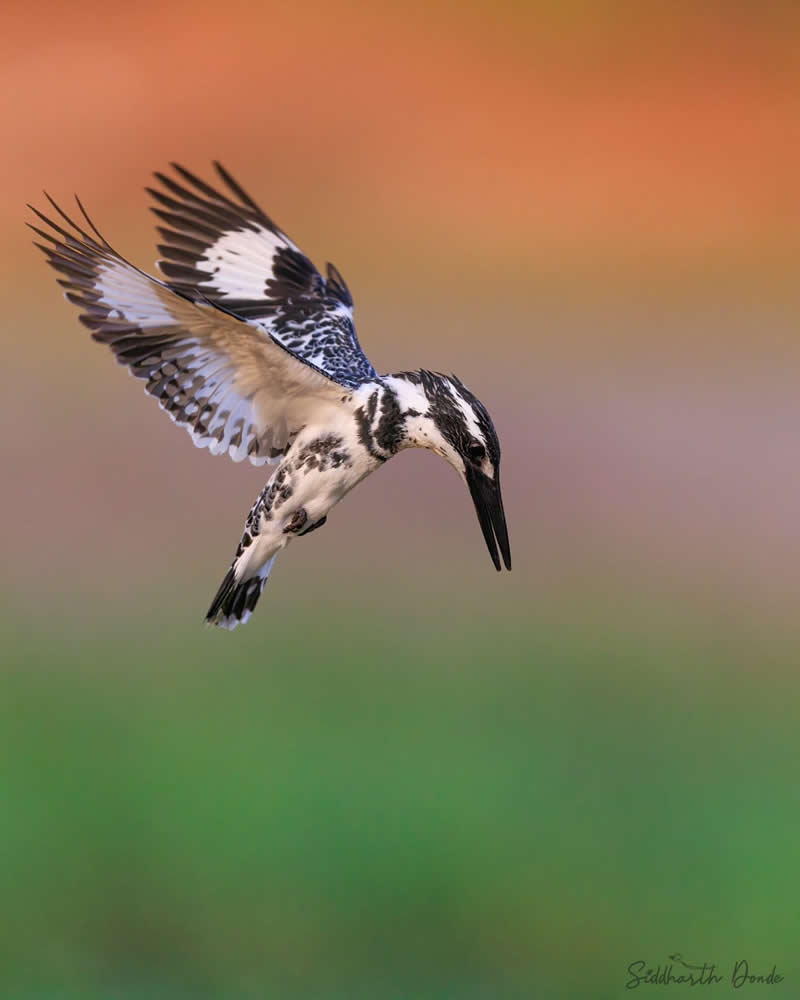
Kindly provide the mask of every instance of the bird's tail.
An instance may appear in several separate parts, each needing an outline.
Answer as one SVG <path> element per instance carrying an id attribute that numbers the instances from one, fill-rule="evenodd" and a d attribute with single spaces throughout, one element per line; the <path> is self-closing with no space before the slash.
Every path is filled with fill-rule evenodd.
<path id="1" fill-rule="evenodd" d="M 264 564 L 255 576 L 236 582 L 235 567 L 231 566 L 212 602 L 205 619 L 207 624 L 212 624 L 230 630 L 248 621 L 257 603 L 265 584 L 274 560 L 274 556 Z"/>

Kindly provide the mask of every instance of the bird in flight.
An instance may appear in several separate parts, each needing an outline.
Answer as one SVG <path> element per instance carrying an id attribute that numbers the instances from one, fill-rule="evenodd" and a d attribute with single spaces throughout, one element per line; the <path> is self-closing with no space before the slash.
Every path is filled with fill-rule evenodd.
<path id="1" fill-rule="evenodd" d="M 500 443 L 486 408 L 458 378 L 424 370 L 379 376 L 361 349 L 354 326 L 352 297 L 338 270 L 329 262 L 324 277 L 288 236 L 279 229 L 220 164 L 214 164 L 225 191 L 218 190 L 175 163 L 173 175 L 155 173 L 161 188 L 148 188 L 159 220 L 162 281 L 129 264 L 99 233 L 76 196 L 82 219 L 78 225 L 48 196 L 56 221 L 29 205 L 42 225 L 28 224 L 44 242 L 35 242 L 56 270 L 68 300 L 82 309 L 80 319 L 97 341 L 107 344 L 177 425 L 186 428 L 196 446 L 254 464 L 279 463 L 250 510 L 235 557 L 206 615 L 207 622 L 229 629 L 250 619 L 277 555 L 293 539 L 323 526 L 332 507 L 363 479 L 403 448 L 424 447 L 445 458 L 467 485 L 495 568 L 511 568 L 510 549 L 499 481 Z"/>

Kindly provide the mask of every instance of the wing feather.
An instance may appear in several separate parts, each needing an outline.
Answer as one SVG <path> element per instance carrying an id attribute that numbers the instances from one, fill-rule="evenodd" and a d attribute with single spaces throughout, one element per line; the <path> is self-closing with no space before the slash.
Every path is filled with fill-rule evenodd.
<path id="1" fill-rule="evenodd" d="M 190 295 L 197 292 L 250 323 L 265 330 L 288 347 L 297 356 L 316 365 L 344 385 L 354 388 L 377 376 L 360 347 L 353 322 L 353 300 L 341 274 L 329 263 L 324 278 L 297 245 L 273 222 L 220 164 L 214 166 L 231 196 L 222 193 L 181 166 L 172 164 L 180 180 L 159 172 L 154 175 L 163 189 L 146 188 L 156 204 L 151 208 L 165 225 L 158 228 L 162 240 L 158 265 L 171 288 Z"/>
<path id="2" fill-rule="evenodd" d="M 178 425 L 186 428 L 195 444 L 217 454 L 227 453 L 238 462 L 246 457 L 256 466 L 281 457 L 301 428 L 324 407 L 342 405 L 342 387 L 321 370 L 297 357 L 267 331 L 247 324 L 196 292 L 193 297 L 140 271 L 117 253 L 95 228 L 79 201 L 78 206 L 90 232 L 78 225 L 48 196 L 60 222 L 32 208 L 42 226 L 29 224 L 43 241 L 35 243 L 62 277 L 57 278 L 68 299 L 82 310 L 80 318 L 95 340 L 109 345 L 119 362 L 127 366 L 135 377 L 146 380 L 145 389 Z"/>

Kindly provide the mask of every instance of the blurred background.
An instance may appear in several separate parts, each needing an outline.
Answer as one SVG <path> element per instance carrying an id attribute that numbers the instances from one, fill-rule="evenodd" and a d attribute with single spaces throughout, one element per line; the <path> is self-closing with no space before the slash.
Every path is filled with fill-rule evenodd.
<path id="1" fill-rule="evenodd" d="M 629 962 L 664 966 L 669 957 L 783 973 L 785 995 L 800 992 L 799 844 L 800 348 L 800 8 L 794 3 L 618 4 L 589 0 L 476 3 L 108 4 L 6 3 L 0 33 L 2 384 L 2 606 L 0 613 L 0 994 L 21 1000 L 187 998 L 456 998 L 625 996 Z M 226 569 L 264 472 L 200 453 L 85 333 L 23 226 L 25 202 L 80 193 L 103 233 L 138 265 L 153 271 L 155 234 L 142 185 L 173 158 L 208 178 L 217 157 L 320 266 L 332 259 L 353 289 L 360 340 L 381 372 L 422 366 L 458 373 L 488 405 L 500 433 L 514 573 L 494 573 L 467 495 L 445 464 L 424 453 L 404 453 L 345 500 L 324 531 L 281 557 L 252 623 L 232 634 L 204 630 L 201 618 Z"/>

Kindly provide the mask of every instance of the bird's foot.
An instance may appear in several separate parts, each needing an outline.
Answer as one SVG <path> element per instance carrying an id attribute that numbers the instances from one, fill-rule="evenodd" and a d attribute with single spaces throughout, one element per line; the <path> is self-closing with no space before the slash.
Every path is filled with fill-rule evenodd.
<path id="1" fill-rule="evenodd" d="M 305 508 L 299 507 L 283 529 L 283 534 L 299 534 L 307 523 L 308 517 Z"/>
<path id="2" fill-rule="evenodd" d="M 306 535 L 325 524 L 328 516 L 324 516 L 317 521 L 309 524 L 309 521 L 306 509 L 301 507 L 294 513 L 292 517 L 283 529 L 284 534 Z"/>

